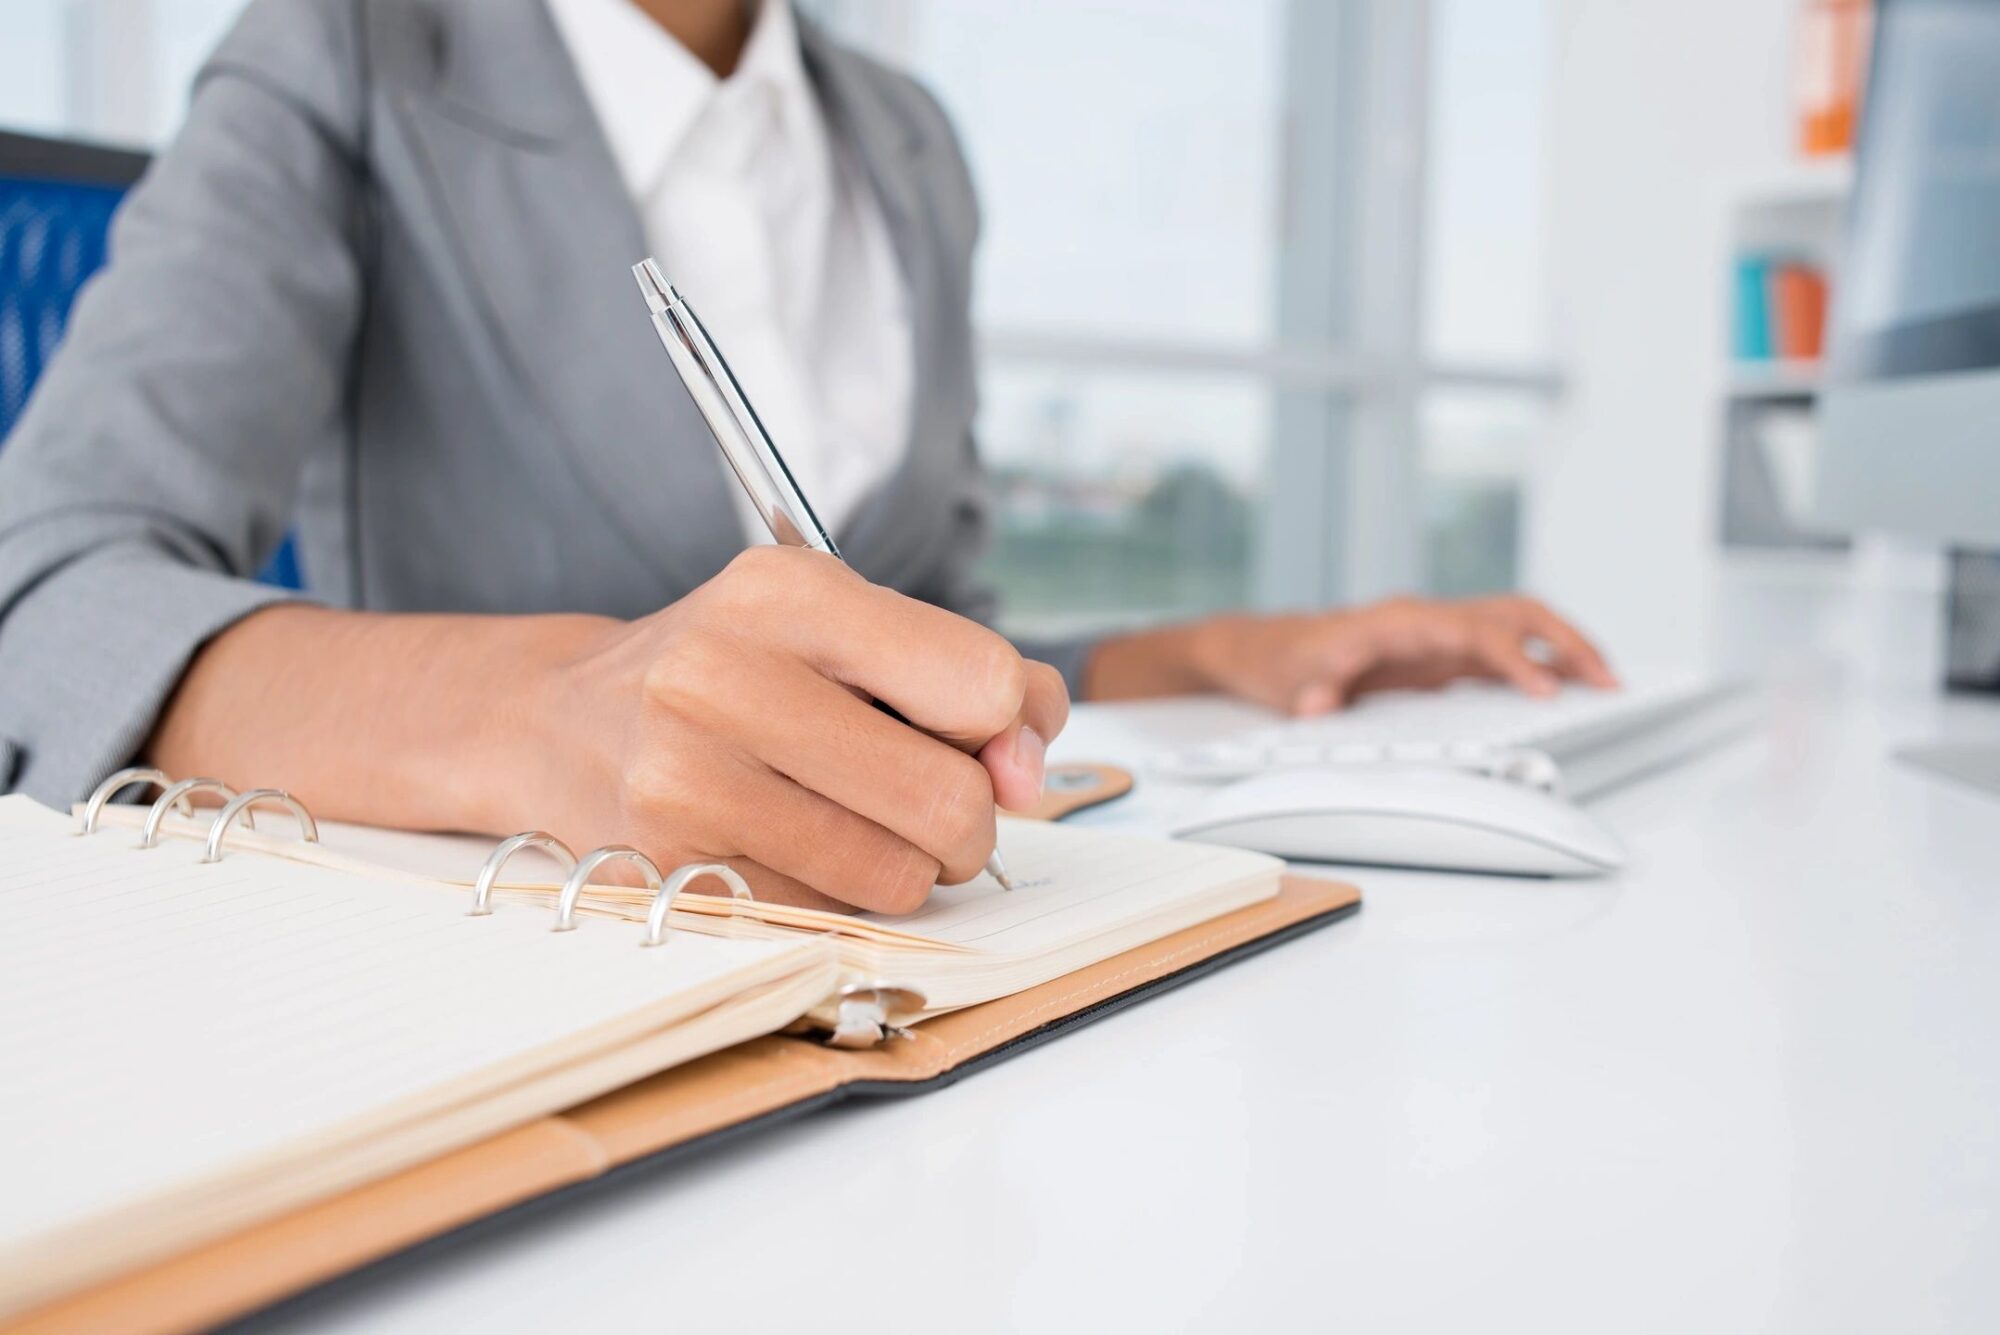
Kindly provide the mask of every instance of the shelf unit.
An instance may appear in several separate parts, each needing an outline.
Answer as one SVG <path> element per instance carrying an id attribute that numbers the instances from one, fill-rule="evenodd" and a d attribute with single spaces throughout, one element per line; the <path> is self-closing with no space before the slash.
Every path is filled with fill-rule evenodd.
<path id="1" fill-rule="evenodd" d="M 1780 359 L 1750 361 L 1731 358 L 1724 375 L 1720 534 L 1726 553 L 1785 551 L 1839 553 L 1849 548 L 1845 538 L 1815 530 L 1804 517 L 1814 455 L 1812 419 L 1823 371 L 1818 362 Z M 1847 157 L 1796 161 L 1771 174 L 1742 182 L 1729 196 L 1726 235 L 1728 242 L 1726 281 L 1733 282 L 1736 261 L 1750 255 L 1790 256 L 1831 273 L 1839 253 L 1854 169 Z"/>
<path id="2" fill-rule="evenodd" d="M 1781 207 L 1787 205 L 1843 205 L 1852 185 L 1854 170 L 1851 156 L 1829 155 L 1824 157 L 1797 159 L 1774 172 L 1743 182 L 1736 195 L 1739 204 L 1754 207 Z"/>
<path id="3" fill-rule="evenodd" d="M 1735 361 L 1731 364 L 1727 393 L 1732 400 L 1758 400 L 1811 398 L 1818 393 L 1822 369 L 1817 361 L 1776 359 L 1769 361 Z"/>

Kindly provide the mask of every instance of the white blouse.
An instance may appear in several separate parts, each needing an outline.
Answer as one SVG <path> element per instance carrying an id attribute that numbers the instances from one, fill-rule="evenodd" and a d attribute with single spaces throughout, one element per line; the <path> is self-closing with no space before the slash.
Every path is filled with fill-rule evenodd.
<path id="1" fill-rule="evenodd" d="M 824 524 L 835 533 L 900 462 L 908 446 L 913 354 L 906 292 L 882 215 L 860 162 L 830 133 L 802 58 L 790 0 L 762 0 L 740 63 L 724 80 L 628 0 L 547 0 L 628 188 L 638 206 L 650 245 L 666 274 L 696 307 Z M 730 489 L 749 539 L 768 542 L 770 536 L 733 480 Z"/>

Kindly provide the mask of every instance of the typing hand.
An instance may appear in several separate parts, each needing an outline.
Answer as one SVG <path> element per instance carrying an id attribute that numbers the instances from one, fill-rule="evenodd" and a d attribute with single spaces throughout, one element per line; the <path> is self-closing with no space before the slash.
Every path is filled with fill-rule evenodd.
<path id="1" fill-rule="evenodd" d="M 1326 714 L 1369 690 L 1438 687 L 1463 677 L 1505 681 L 1534 696 L 1549 696 L 1564 679 L 1606 688 L 1618 684 L 1601 654 L 1575 627 L 1537 600 L 1517 595 L 1453 601 L 1400 597 L 1358 608 L 1302 615 L 1233 615 L 1105 642 L 1088 671 L 1093 699 L 1192 691 L 1221 691 L 1296 715 Z"/>
<path id="2" fill-rule="evenodd" d="M 971 621 L 870 584 L 833 558 L 805 550 L 758 546 L 680 602 L 641 621 L 599 628 L 583 652 L 549 673 L 546 689 L 556 727 L 545 745 L 547 763 L 524 784 L 519 828 L 543 823 L 579 849 L 620 841 L 643 849 L 664 869 L 690 861 L 727 861 L 745 875 L 759 898 L 904 913 L 921 905 L 934 883 L 965 881 L 979 874 L 995 843 L 994 807 L 1027 808 L 1042 794 L 1044 746 L 1067 721 L 1068 693 L 1052 667 L 1023 660 L 1005 639 Z M 871 696 L 895 708 L 907 723 L 871 706 Z"/>

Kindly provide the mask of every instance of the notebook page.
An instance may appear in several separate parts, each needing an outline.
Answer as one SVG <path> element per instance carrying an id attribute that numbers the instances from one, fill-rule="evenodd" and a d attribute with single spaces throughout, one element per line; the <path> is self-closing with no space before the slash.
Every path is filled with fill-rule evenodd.
<path id="1" fill-rule="evenodd" d="M 588 919 L 573 933 L 552 934 L 547 909 L 518 903 L 469 919 L 465 894 L 420 883 L 369 879 L 247 854 L 200 865 L 198 848 L 180 842 L 141 852 L 123 830 L 76 837 L 70 822 L 22 797 L 0 797 L 0 922 L 0 1063 L 8 1092 L 0 1111 L 0 1256 L 55 1228 L 81 1223 L 143 1196 L 169 1191 L 452 1085 L 463 1095 L 502 1069 L 579 1051 L 714 1005 L 752 980 L 783 971 L 798 946 L 677 934 L 664 948 L 643 950 L 626 924 Z"/>
<path id="2" fill-rule="evenodd" d="M 983 876 L 960 886 L 938 886 L 922 909 L 907 915 L 859 914 L 861 920 L 985 953 L 1020 956 L 1046 953 L 1153 919 L 1185 918 L 1184 910 L 1248 880 L 1267 877 L 1274 896 L 1283 865 L 1279 860 L 1251 852 L 1003 818 L 999 843 L 1016 888 L 1008 893 Z"/>
<path id="3" fill-rule="evenodd" d="M 263 818 L 256 828 L 241 825 L 231 830 L 230 845 L 338 871 L 367 875 L 393 874 L 452 885 L 471 886 L 500 839 L 493 835 L 447 832 L 418 832 L 324 820 L 317 821 L 320 840 L 312 845 L 301 842 L 289 817 L 279 810 L 250 813 Z M 542 848 L 521 849 L 508 863 L 499 885 L 557 889 L 568 870 Z M 204 841 L 217 808 L 204 805 L 187 818 L 169 812 L 160 826 L 162 837 Z M 149 805 L 111 804 L 100 813 L 100 828 L 141 829 L 148 814 Z M 80 816 L 83 804 L 76 804 L 71 815 Z"/>
<path id="4" fill-rule="evenodd" d="M 1157 917 L 1186 921 L 1185 907 L 1199 903 L 1216 889 L 1264 874 L 1275 880 L 1283 866 L 1278 860 L 1251 852 L 1005 817 L 998 824 L 998 843 L 1017 888 L 1009 893 L 984 874 L 962 885 L 936 887 L 923 909 L 910 915 L 845 914 L 773 904 L 746 906 L 704 896 L 714 885 L 698 882 L 676 906 L 676 920 L 697 930 L 745 935 L 755 930 L 741 923 L 700 923 L 693 913 L 746 916 L 771 924 L 767 931 L 833 933 L 874 943 L 1008 954 L 1040 953 Z M 496 841 L 486 836 L 425 834 L 322 822 L 322 845 L 303 845 L 283 826 L 231 838 L 278 855 L 376 875 L 393 870 L 470 885 Z M 545 852 L 529 848 L 510 861 L 499 884 L 553 893 L 564 872 Z M 608 910 L 643 919 L 649 896 L 643 891 L 593 886 L 589 900 Z M 204 810 L 188 823 L 169 818 L 167 830 L 191 839 L 204 833 L 212 814 Z M 143 809 L 108 808 L 106 823 L 140 823 Z"/>

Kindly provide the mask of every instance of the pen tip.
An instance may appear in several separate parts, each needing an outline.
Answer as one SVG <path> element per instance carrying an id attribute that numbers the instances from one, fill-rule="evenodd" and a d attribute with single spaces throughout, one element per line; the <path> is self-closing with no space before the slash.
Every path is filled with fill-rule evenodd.
<path id="1" fill-rule="evenodd" d="M 990 876 L 1000 884 L 1003 890 L 1010 892 L 1015 888 L 997 848 L 990 857 L 986 865 L 986 870 Z"/>
<path id="2" fill-rule="evenodd" d="M 649 310 L 656 314 L 664 312 L 673 295 L 673 290 L 655 260 L 648 258 L 633 266 L 632 272 L 645 297 Z"/>

